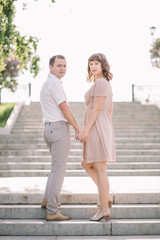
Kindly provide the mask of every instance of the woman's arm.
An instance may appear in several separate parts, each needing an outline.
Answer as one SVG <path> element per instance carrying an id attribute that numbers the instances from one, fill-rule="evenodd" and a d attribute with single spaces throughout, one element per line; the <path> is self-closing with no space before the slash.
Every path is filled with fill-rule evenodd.
<path id="1" fill-rule="evenodd" d="M 113 102 L 111 102 L 109 109 L 109 111 L 108 111 L 110 115 L 111 119 L 112 118 L 113 110 Z"/>
<path id="2" fill-rule="evenodd" d="M 94 97 L 93 105 L 93 109 L 87 122 L 82 131 L 78 136 L 78 139 L 82 141 L 83 140 L 84 138 L 84 141 L 87 136 L 89 132 L 89 131 L 97 117 L 102 105 L 104 101 L 105 97 L 101 96 L 97 97 Z"/>

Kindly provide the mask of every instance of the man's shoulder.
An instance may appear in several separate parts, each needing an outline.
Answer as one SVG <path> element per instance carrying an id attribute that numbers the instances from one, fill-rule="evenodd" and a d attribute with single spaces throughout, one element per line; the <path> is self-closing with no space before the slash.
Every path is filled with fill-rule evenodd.
<path id="1" fill-rule="evenodd" d="M 46 82 L 52 85 L 61 85 L 60 79 L 57 79 L 59 78 L 53 75 L 49 74 Z"/>

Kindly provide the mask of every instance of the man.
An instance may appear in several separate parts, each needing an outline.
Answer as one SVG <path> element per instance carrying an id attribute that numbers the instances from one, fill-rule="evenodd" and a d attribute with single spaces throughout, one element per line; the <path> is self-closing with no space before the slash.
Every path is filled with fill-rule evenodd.
<path id="1" fill-rule="evenodd" d="M 40 95 L 40 100 L 44 123 L 44 139 L 50 151 L 52 160 L 51 167 L 51 171 L 47 181 L 44 197 L 41 206 L 43 208 L 47 208 L 46 220 L 49 221 L 70 220 L 70 216 L 63 216 L 58 210 L 59 198 L 65 174 L 66 169 L 66 165 L 68 157 L 70 144 L 70 135 L 69 124 L 71 124 L 75 130 L 75 138 L 77 138 L 80 129 L 68 105 L 67 99 L 63 89 L 61 78 L 65 76 L 66 70 L 66 61 L 64 56 L 60 55 L 56 55 L 51 58 L 49 62 L 50 73 L 46 82 L 43 84 Z"/>

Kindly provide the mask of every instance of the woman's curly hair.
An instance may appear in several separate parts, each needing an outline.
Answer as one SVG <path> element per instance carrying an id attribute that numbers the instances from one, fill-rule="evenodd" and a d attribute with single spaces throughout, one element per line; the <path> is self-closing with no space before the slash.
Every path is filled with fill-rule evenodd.
<path id="1" fill-rule="evenodd" d="M 87 80 L 90 82 L 96 81 L 94 79 L 94 77 L 90 70 L 90 65 L 89 65 L 91 61 L 97 61 L 101 63 L 102 70 L 104 78 L 106 78 L 107 81 L 109 81 L 113 78 L 113 74 L 110 71 L 110 66 L 107 60 L 105 55 L 101 53 L 98 53 L 91 55 L 89 59 L 88 60 L 88 73 Z"/>

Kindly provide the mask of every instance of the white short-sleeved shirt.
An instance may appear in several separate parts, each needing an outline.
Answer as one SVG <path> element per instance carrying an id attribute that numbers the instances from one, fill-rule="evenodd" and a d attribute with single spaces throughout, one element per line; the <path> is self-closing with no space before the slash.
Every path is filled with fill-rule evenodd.
<path id="1" fill-rule="evenodd" d="M 43 121 L 44 123 L 48 122 L 67 121 L 62 113 L 61 108 L 60 110 L 59 104 L 65 101 L 68 104 L 66 96 L 62 85 L 62 81 L 59 78 L 52 74 L 48 74 L 48 78 L 47 79 L 45 83 L 44 81 L 40 94 L 40 100 L 43 117 Z"/>

